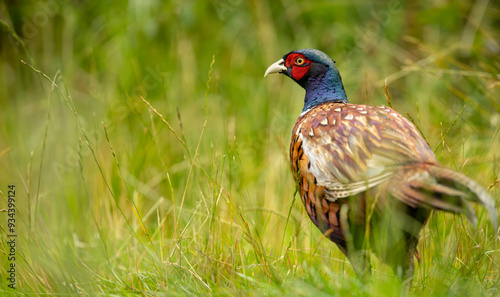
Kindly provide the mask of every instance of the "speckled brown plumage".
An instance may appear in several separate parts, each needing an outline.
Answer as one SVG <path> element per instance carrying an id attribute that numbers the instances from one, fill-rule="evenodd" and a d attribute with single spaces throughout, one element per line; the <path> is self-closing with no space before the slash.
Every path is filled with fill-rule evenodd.
<path id="1" fill-rule="evenodd" d="M 435 157 L 425 141 L 420 137 L 416 128 L 403 117 L 389 108 L 382 106 L 376 107 L 339 103 L 324 103 L 306 112 L 299 117 L 293 130 L 290 151 L 290 159 L 293 172 L 297 179 L 300 194 L 306 210 L 313 223 L 348 256 L 348 249 L 340 215 L 340 206 L 353 200 L 340 199 L 356 195 L 356 215 L 349 224 L 353 233 L 356 228 L 358 234 L 350 234 L 358 238 L 366 231 L 364 227 L 366 210 L 365 205 L 366 201 L 365 190 L 380 185 L 372 194 L 379 199 L 378 210 L 383 205 L 388 197 L 384 183 L 397 172 L 405 172 L 414 164 L 438 165 Z M 412 244 L 411 253 L 415 252 L 419 227 L 418 229 L 404 234 L 407 238 L 408 244 Z M 429 212 L 421 211 L 413 217 L 420 227 L 424 224 Z M 359 245 L 363 244 L 362 239 L 358 239 Z M 380 216 L 377 212 L 373 218 Z M 359 269 L 363 272 L 367 267 Z M 387 127 L 388 122 L 391 126 Z"/>

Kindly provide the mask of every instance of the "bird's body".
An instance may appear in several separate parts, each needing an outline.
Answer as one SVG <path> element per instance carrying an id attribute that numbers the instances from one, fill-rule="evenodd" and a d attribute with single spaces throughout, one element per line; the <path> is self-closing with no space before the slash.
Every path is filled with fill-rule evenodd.
<path id="1" fill-rule="evenodd" d="M 476 214 L 466 200 L 482 203 L 489 211 L 494 225 L 497 221 L 494 202 L 482 187 L 464 175 L 440 166 L 429 146 L 412 123 L 391 108 L 349 104 L 338 72 L 332 60 L 325 54 L 316 50 L 309 49 L 291 52 L 270 67 L 266 73 L 280 72 L 289 76 L 307 90 L 304 108 L 293 129 L 290 150 L 290 162 L 302 201 L 309 216 L 322 233 L 335 243 L 350 260 L 356 273 L 364 279 L 370 272 L 369 249 L 391 266 L 402 279 L 411 280 L 414 269 L 414 259 L 419 233 L 433 209 L 465 214 L 474 223 Z"/>

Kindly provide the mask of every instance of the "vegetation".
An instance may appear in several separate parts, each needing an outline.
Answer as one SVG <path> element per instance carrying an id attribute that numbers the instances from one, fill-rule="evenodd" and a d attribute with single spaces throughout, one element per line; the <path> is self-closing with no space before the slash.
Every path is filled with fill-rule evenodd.
<path id="1" fill-rule="evenodd" d="M 287 159 L 291 129 L 302 107 L 304 91 L 283 76 L 262 77 L 266 68 L 290 50 L 311 47 L 324 51 L 336 60 L 351 102 L 375 105 L 386 104 L 386 81 L 392 106 L 416 123 L 442 163 L 479 181 L 500 204 L 500 43 L 500 9 L 491 1 L 388 1 L 252 1 L 230 0 L 196 1 L 80 1 L 44 0 L 27 2 L 3 1 L 0 5 L 0 208 L 8 209 L 8 185 L 15 185 L 16 281 L 14 290 L 2 271 L 0 290 L 4 296 L 74 295 L 93 296 L 247 296 L 397 296 L 401 289 L 392 271 L 375 259 L 372 282 L 363 286 L 340 251 L 311 224 L 297 195 Z M 463 216 L 435 213 L 422 234 L 419 261 L 410 296 L 498 296 L 500 292 L 500 250 L 497 233 L 489 225 L 484 209 L 476 207 L 479 223 L 475 229 Z M 1 212 L 0 266 L 3 272 L 9 269 L 8 212 Z"/>

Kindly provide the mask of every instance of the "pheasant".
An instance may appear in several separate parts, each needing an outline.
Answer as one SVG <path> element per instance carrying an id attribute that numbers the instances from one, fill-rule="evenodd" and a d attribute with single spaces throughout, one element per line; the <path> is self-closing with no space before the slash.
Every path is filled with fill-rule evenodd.
<path id="1" fill-rule="evenodd" d="M 441 166 L 429 146 L 412 123 L 391 108 L 384 106 L 372 106 L 352 104 L 348 102 L 340 74 L 333 61 L 323 52 L 313 49 L 303 49 L 290 52 L 267 69 L 264 76 L 273 73 L 285 74 L 305 89 L 304 107 L 293 129 L 290 150 L 290 163 L 303 204 L 311 220 L 326 237 L 333 241 L 347 258 L 360 279 L 367 280 L 371 271 L 370 256 L 371 252 L 391 267 L 402 281 L 411 284 L 414 272 L 414 257 L 417 253 L 419 234 L 434 209 L 463 214 L 475 225 L 477 220 L 473 209 L 468 201 L 480 203 L 488 210 L 492 224 L 496 228 L 498 220 L 494 200 L 479 184 L 462 174 Z"/>

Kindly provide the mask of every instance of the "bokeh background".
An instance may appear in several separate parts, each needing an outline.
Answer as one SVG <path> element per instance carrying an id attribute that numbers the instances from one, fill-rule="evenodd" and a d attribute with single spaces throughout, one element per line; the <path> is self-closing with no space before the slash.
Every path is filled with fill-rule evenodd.
<path id="1" fill-rule="evenodd" d="M 304 91 L 282 75 L 263 78 L 265 68 L 293 49 L 318 48 L 333 57 L 341 73 L 350 102 L 359 104 L 386 105 L 386 83 L 393 108 L 413 119 L 435 152 L 440 162 L 479 181 L 499 203 L 500 192 L 500 8 L 495 1 L 357 1 L 265 1 L 261 0 L 165 1 L 154 0 L 104 1 L 39 0 L 41 1 L 0 1 L 0 209 L 7 209 L 8 185 L 16 186 L 16 289 L 7 288 L 6 271 L 10 264 L 6 239 L 0 243 L 1 292 L 7 296 L 19 295 L 148 296 L 199 295 L 382 296 L 398 295 L 400 288 L 392 271 L 374 259 L 373 281 L 363 287 L 339 250 L 320 235 L 303 210 L 287 163 L 291 129 L 302 108 Z M 419 248 L 421 258 L 410 294 L 417 296 L 496 296 L 500 293 L 500 251 L 498 240 L 481 207 L 476 207 L 480 225 L 475 229 L 464 217 L 435 213 L 424 231 Z M 7 212 L 0 212 L 1 233 L 7 239 Z"/>

